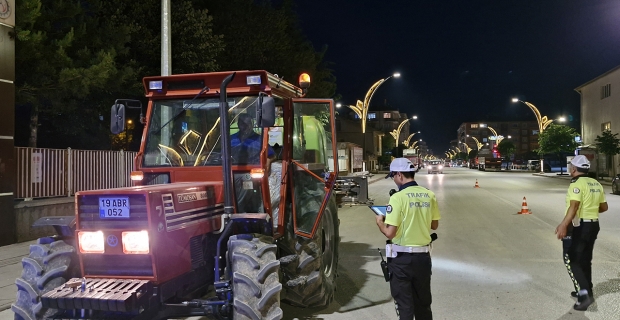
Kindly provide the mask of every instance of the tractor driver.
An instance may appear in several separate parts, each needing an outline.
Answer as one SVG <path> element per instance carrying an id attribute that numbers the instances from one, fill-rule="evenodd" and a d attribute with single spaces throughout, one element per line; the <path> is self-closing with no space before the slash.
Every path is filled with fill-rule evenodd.
<path id="1" fill-rule="evenodd" d="M 237 123 L 239 131 L 231 136 L 231 151 L 234 163 L 237 164 L 260 164 L 260 154 L 262 147 L 262 136 L 256 133 L 253 129 L 253 120 L 251 116 L 245 113 L 239 115 Z M 271 162 L 272 162 L 275 155 L 274 150 L 268 145 L 268 157 L 265 170 L 265 174 L 269 174 Z"/>

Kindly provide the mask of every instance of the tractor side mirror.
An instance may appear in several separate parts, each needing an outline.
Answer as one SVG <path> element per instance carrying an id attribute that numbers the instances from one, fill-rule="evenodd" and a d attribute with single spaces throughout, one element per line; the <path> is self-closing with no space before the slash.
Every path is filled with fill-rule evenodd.
<path id="1" fill-rule="evenodd" d="M 111 122 L 110 129 L 113 134 L 119 134 L 125 130 L 125 105 L 121 104 L 114 104 L 111 108 Z"/>
<path id="2" fill-rule="evenodd" d="M 275 101 L 272 97 L 260 95 L 259 98 L 259 102 L 256 113 L 256 126 L 262 128 L 268 127 L 272 127 L 275 123 Z"/>

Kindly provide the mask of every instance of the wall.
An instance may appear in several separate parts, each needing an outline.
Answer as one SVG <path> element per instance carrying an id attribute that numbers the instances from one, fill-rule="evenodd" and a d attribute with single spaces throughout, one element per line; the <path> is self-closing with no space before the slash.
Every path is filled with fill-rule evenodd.
<path id="1" fill-rule="evenodd" d="M 0 7 L 0 116 L 0 161 L 0 219 L 5 227 L 3 227 L 0 233 L 0 245 L 5 245 L 15 243 L 16 239 L 15 220 L 13 209 L 15 180 L 15 165 L 13 149 L 14 148 L 15 108 L 15 90 L 14 86 L 15 74 L 15 42 L 12 36 L 14 23 L 14 0 L 5 0 L 4 5 Z"/>
<path id="2" fill-rule="evenodd" d="M 41 227 L 33 228 L 32 226 L 39 218 L 53 216 L 74 216 L 74 197 L 63 197 L 61 198 L 27 201 L 20 202 L 16 204 L 14 210 L 16 225 L 16 241 L 19 242 L 34 240 L 41 237 L 50 236 L 56 234 L 53 227 Z"/>

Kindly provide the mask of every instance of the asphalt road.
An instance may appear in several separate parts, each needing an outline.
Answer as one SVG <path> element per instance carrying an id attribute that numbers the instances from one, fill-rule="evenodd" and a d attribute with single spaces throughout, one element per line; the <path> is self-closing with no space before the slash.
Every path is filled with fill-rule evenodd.
<path id="1" fill-rule="evenodd" d="M 570 296 L 572 286 L 562 261 L 561 242 L 555 238 L 554 230 L 563 217 L 565 196 L 569 180 L 534 176 L 530 173 L 484 172 L 462 168 L 447 168 L 444 175 L 428 175 L 423 171 L 417 175 L 416 181 L 436 193 L 442 216 L 437 232 L 439 236 L 433 247 L 433 275 L 432 282 L 434 319 L 620 319 L 620 235 L 619 196 L 610 195 L 610 187 L 605 186 L 610 210 L 601 216 L 601 230 L 594 252 L 593 277 L 596 302 L 586 313 L 572 310 L 574 301 Z M 337 295 L 333 304 L 322 310 L 302 310 L 284 306 L 285 319 L 396 319 L 388 285 L 382 278 L 377 250 L 386 240 L 376 227 L 373 214 L 363 206 L 339 210 L 341 223 L 340 270 Z M 387 203 L 388 190 L 394 186 L 390 179 L 371 183 L 370 193 L 376 204 Z M 527 200 L 531 215 L 519 215 L 523 197 Z M 477 178 L 480 188 L 473 188 Z"/>
<path id="2" fill-rule="evenodd" d="M 442 175 L 429 175 L 422 171 L 415 177 L 419 184 L 433 190 L 437 196 L 442 216 L 437 233 L 439 237 L 433 248 L 433 275 L 432 282 L 434 319 L 620 319 L 620 215 L 620 196 L 610 195 L 610 186 L 605 186 L 610 210 L 601 215 L 601 228 L 595 248 L 593 267 L 593 278 L 596 302 L 585 312 L 573 311 L 572 306 L 575 300 L 570 297 L 572 286 L 563 264 L 561 253 L 561 242 L 555 238 L 554 229 L 563 217 L 565 196 L 568 179 L 548 178 L 536 176 L 530 173 L 484 172 L 462 168 L 447 168 Z M 364 206 L 343 207 L 339 212 L 341 237 L 338 288 L 334 302 L 325 309 L 300 309 L 283 305 L 285 319 L 396 319 L 388 284 L 383 279 L 379 265 L 378 248 L 383 246 L 385 238 L 376 227 L 373 213 Z M 19 264 L 12 265 L 7 262 L 7 267 L 0 268 L 0 297 L 14 295 L 15 287 L 9 284 L 9 280 L 19 275 Z M 375 204 L 383 204 L 388 202 L 388 190 L 395 187 L 392 180 L 379 179 L 370 185 L 370 197 L 375 199 Z M 523 197 L 525 197 L 532 215 L 519 215 Z M 0 320 L 14 319 L 9 309 L 0 313 Z M 6 246 L 0 249 L 0 256 L 5 256 Z M 11 246 L 14 251 L 25 244 Z M 477 178 L 480 188 L 473 188 Z"/>

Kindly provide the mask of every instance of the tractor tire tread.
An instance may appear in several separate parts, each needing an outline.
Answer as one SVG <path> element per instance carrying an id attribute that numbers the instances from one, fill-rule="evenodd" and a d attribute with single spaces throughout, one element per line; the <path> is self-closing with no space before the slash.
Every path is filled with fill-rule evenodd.
<path id="1" fill-rule="evenodd" d="M 233 281 L 233 319 L 238 320 L 259 320 L 268 319 L 279 320 L 284 316 L 280 305 L 280 294 L 283 289 L 278 276 L 280 263 L 276 258 L 276 247 L 273 243 L 273 238 L 255 233 L 249 241 L 247 235 L 237 235 L 231 236 L 228 242 L 229 254 L 231 258 Z"/>
<path id="2" fill-rule="evenodd" d="M 55 310 L 43 308 L 40 298 L 43 294 L 61 285 L 74 275 L 68 273 L 75 269 L 71 267 L 72 261 L 76 262 L 75 249 L 63 241 L 48 237 L 37 240 L 37 244 L 30 245 L 29 256 L 22 259 L 22 264 L 23 270 L 20 277 L 14 280 L 18 290 L 16 300 L 11 306 L 11 310 L 15 313 L 15 319 L 34 320 L 39 320 L 44 319 L 55 312 Z M 51 238 L 55 240 L 50 242 Z"/>

